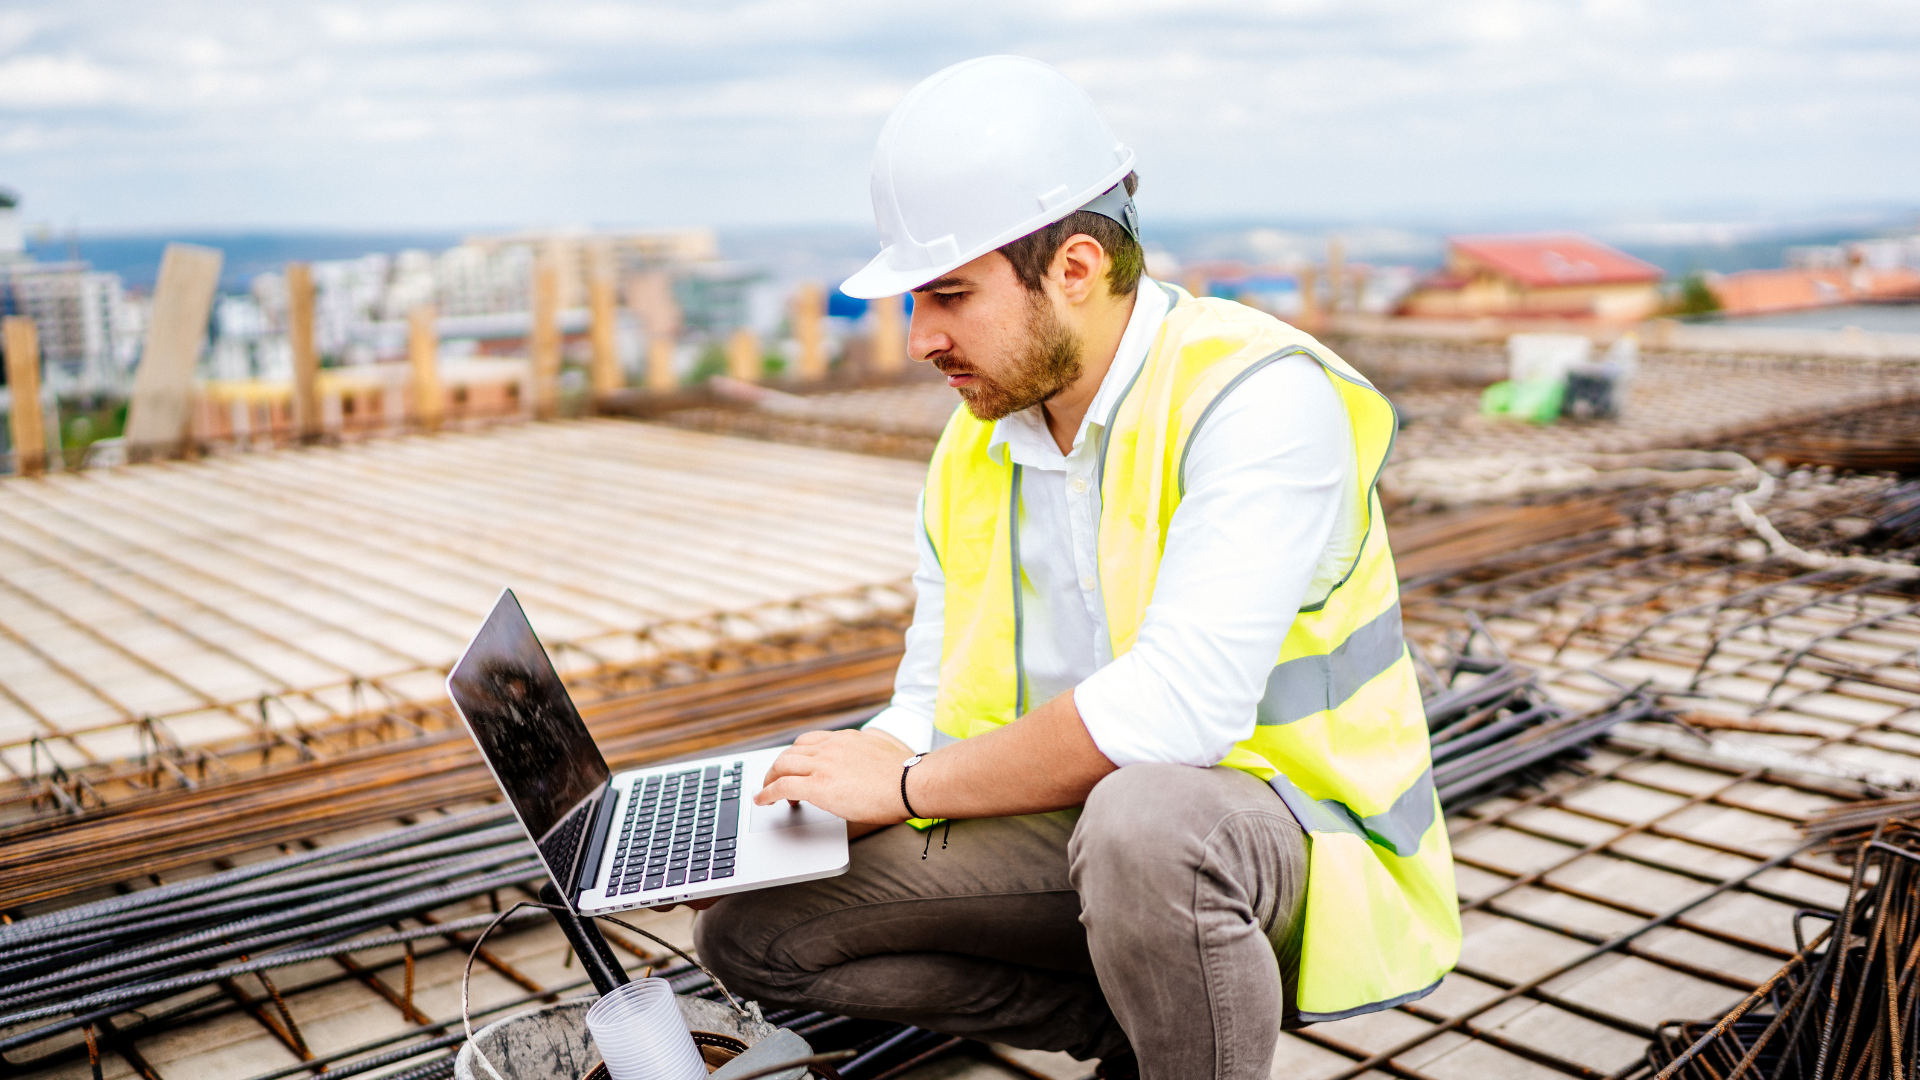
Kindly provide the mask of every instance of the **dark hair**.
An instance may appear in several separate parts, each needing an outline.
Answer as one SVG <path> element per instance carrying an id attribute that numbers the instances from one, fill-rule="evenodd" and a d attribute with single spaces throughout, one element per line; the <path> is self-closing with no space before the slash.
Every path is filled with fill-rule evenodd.
<path id="1" fill-rule="evenodd" d="M 1031 292 L 1037 294 L 1043 291 L 1042 283 L 1054 257 L 1070 237 L 1083 233 L 1098 241 L 1111 259 L 1106 279 L 1110 293 L 1115 296 L 1131 295 L 1136 290 L 1145 266 L 1143 249 L 1119 222 L 1104 215 L 1082 210 L 1003 246 L 999 250 L 1008 259 L 1021 283 Z M 1130 197 L 1138 189 L 1138 175 L 1130 171 L 1122 181 Z"/>

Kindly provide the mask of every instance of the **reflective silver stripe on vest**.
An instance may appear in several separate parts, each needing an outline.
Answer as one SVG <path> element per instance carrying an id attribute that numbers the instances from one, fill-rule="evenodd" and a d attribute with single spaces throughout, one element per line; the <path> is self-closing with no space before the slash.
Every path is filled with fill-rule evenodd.
<path id="1" fill-rule="evenodd" d="M 1282 725 L 1292 723 L 1341 705 L 1367 683 L 1393 666 L 1406 653 L 1398 601 L 1390 608 L 1352 633 L 1329 654 L 1304 656 L 1275 665 L 1268 678 L 1266 690 L 1255 711 L 1258 725 Z"/>
<path id="2" fill-rule="evenodd" d="M 933 731 L 930 750 L 938 750 L 946 746 L 952 745 L 962 740 L 947 733 L 935 727 Z"/>
<path id="3" fill-rule="evenodd" d="M 1384 813 L 1362 818 L 1337 799 L 1315 800 L 1308 797 L 1283 775 L 1277 773 L 1269 782 L 1306 832 L 1345 832 L 1361 837 L 1390 850 L 1400 857 L 1410 857 L 1419 851 L 1421 839 L 1435 821 L 1436 803 L 1432 771 L 1430 767 L 1405 790 Z"/>

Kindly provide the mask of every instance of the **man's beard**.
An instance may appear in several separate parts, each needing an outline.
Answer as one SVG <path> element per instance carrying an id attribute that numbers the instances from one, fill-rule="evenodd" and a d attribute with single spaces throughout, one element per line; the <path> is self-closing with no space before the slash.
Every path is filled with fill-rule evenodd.
<path id="1" fill-rule="evenodd" d="M 968 371 L 975 376 L 974 384 L 957 388 L 969 412 L 982 422 L 992 422 L 1050 399 L 1075 381 L 1082 372 L 1082 342 L 1060 318 L 1043 295 L 1030 298 L 1027 323 L 1027 346 L 1003 374 L 992 377 L 976 370 Z"/>

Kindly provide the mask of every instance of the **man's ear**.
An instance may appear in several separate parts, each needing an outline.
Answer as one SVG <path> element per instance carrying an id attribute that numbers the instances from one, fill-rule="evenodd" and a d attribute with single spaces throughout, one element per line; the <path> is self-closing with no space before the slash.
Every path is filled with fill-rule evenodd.
<path id="1" fill-rule="evenodd" d="M 1089 234 L 1080 233 L 1070 236 L 1056 253 L 1049 269 L 1049 276 L 1061 290 L 1064 298 L 1069 304 L 1079 304 L 1099 294 L 1108 264 L 1108 257 L 1101 244 Z"/>

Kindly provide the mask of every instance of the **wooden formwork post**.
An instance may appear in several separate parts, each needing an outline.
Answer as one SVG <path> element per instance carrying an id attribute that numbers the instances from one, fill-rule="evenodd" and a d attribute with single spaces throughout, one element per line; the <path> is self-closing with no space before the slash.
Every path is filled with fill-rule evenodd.
<path id="1" fill-rule="evenodd" d="M 559 268 L 552 253 L 544 253 L 535 261 L 529 347 L 533 384 L 534 414 L 537 419 L 551 419 L 558 414 L 561 340 L 558 322 L 559 292 Z"/>
<path id="2" fill-rule="evenodd" d="M 323 433 L 322 412 L 318 394 L 319 361 L 314 334 L 315 290 L 310 265 L 296 262 L 288 265 L 286 271 L 289 343 L 291 352 L 293 388 L 292 401 L 293 423 L 297 440 L 305 444 L 317 441 Z"/>
<path id="3" fill-rule="evenodd" d="M 674 298 L 671 279 L 664 273 L 656 271 L 639 275 L 628 282 L 627 305 L 643 322 L 649 339 L 647 366 L 647 386 L 650 391 L 667 392 L 676 388 L 678 381 L 673 365 L 682 314 Z"/>
<path id="4" fill-rule="evenodd" d="M 1316 272 L 1314 266 L 1308 265 L 1298 270 L 1297 279 L 1300 302 L 1299 311 L 1295 321 L 1296 325 L 1310 332 L 1316 328 L 1319 322 L 1319 314 L 1316 290 Z"/>
<path id="5" fill-rule="evenodd" d="M 189 437 L 195 374 L 204 345 L 223 260 L 221 250 L 170 242 L 163 253 L 152 301 L 139 367 L 136 371 L 124 437 L 130 458 L 137 460 L 156 455 L 181 453 Z"/>
<path id="6" fill-rule="evenodd" d="M 590 373 L 590 386 L 595 397 L 611 393 L 621 388 L 624 382 L 619 362 L 617 340 L 616 272 L 610 246 L 602 243 L 594 245 L 589 254 L 590 263 L 587 286 L 591 320 L 590 331 L 592 354 Z"/>
<path id="7" fill-rule="evenodd" d="M 677 386 L 677 374 L 673 368 L 678 346 L 677 337 L 662 334 L 649 336 L 647 385 L 649 390 L 660 392 L 671 392 Z"/>
<path id="8" fill-rule="evenodd" d="M 871 354 L 874 371 L 880 374 L 895 374 L 905 368 L 907 359 L 906 336 L 903 324 L 904 303 L 901 294 L 872 300 L 869 305 L 873 315 L 872 325 Z"/>
<path id="9" fill-rule="evenodd" d="M 798 345 L 797 375 L 802 381 L 817 381 L 827 376 L 827 359 L 824 346 L 822 323 L 825 315 L 825 293 L 819 282 L 800 282 L 793 295 L 791 312 L 794 337 Z"/>
<path id="10" fill-rule="evenodd" d="M 421 305 L 409 312 L 409 357 L 411 369 L 411 392 L 414 420 L 422 428 L 429 431 L 437 430 L 442 422 L 445 400 L 438 369 L 437 357 L 439 340 L 436 309 L 431 305 Z"/>
<path id="11" fill-rule="evenodd" d="M 28 476 L 40 474 L 46 467 L 46 437 L 40 397 L 40 352 L 36 323 L 28 316 L 8 316 L 0 326 L 0 333 L 3 337 L 8 385 L 11 391 L 10 428 L 15 474 Z"/>
<path id="12" fill-rule="evenodd" d="M 750 328 L 740 327 L 730 337 L 727 349 L 727 364 L 729 377 L 746 382 L 758 382 L 761 376 L 763 364 L 759 339 Z"/>

